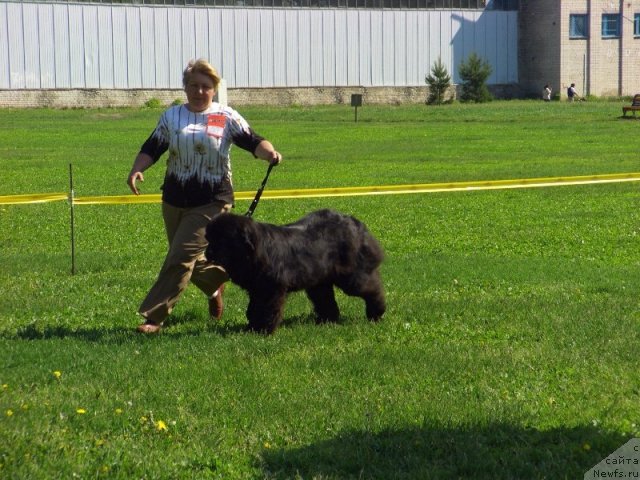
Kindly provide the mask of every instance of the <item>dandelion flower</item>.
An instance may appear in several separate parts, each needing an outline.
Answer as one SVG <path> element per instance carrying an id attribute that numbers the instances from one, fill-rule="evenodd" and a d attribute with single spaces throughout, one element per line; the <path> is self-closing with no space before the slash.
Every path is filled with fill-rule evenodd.
<path id="1" fill-rule="evenodd" d="M 11 409 L 7 409 L 9 410 L 6 410 L 6 416 L 10 417 L 13 416 L 13 411 Z"/>
<path id="2" fill-rule="evenodd" d="M 52 372 L 54 377 L 57 379 L 60 379 L 62 374 L 61 372 L 56 370 Z"/>
<path id="3" fill-rule="evenodd" d="M 266 449 L 270 449 L 271 447 L 270 443 L 269 442 L 265 442 L 264 444 L 264 448 Z"/>
<path id="4" fill-rule="evenodd" d="M 115 411 L 116 414 L 119 415 L 123 413 L 123 410 L 119 408 L 116 408 Z"/>
<path id="5" fill-rule="evenodd" d="M 4 390 L 8 389 L 8 384 L 2 384 L 2 389 Z"/>
<path id="6" fill-rule="evenodd" d="M 86 410 L 82 408 L 77 408 L 76 412 L 81 415 L 86 413 Z"/>
<path id="7" fill-rule="evenodd" d="M 156 424 L 156 427 L 158 431 L 168 431 L 168 428 L 165 422 L 161 420 L 158 420 Z"/>

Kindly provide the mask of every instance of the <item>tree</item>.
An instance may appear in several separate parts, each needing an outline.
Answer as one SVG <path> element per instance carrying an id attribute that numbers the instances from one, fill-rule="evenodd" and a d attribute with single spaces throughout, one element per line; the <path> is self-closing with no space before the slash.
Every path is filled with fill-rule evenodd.
<path id="1" fill-rule="evenodd" d="M 473 102 L 480 103 L 489 101 L 493 98 L 487 87 L 486 82 L 492 71 L 492 67 L 487 61 L 482 59 L 474 52 L 466 58 L 468 59 L 462 62 L 459 67 L 459 74 L 462 81 L 462 86 L 461 101 L 466 102 Z"/>
<path id="2" fill-rule="evenodd" d="M 430 74 L 425 77 L 425 81 L 429 87 L 429 94 L 426 103 L 439 105 L 446 102 L 445 97 L 447 91 L 451 85 L 451 78 L 445 66 L 442 62 L 439 56 L 437 60 L 433 65 Z"/>

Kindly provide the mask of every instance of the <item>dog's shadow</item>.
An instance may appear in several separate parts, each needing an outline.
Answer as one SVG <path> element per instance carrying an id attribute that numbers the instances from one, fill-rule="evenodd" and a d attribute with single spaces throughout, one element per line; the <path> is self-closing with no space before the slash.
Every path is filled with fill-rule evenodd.
<path id="1" fill-rule="evenodd" d="M 68 326 L 54 325 L 46 325 L 42 326 L 32 323 L 18 329 L 15 334 L 4 333 L 0 334 L 0 338 L 6 339 L 31 340 L 43 340 L 73 338 L 89 342 L 97 342 L 118 344 L 128 342 L 133 334 L 146 339 L 150 335 L 142 335 L 135 332 L 135 324 L 130 327 L 87 327 L 73 328 Z M 227 337 L 246 333 L 257 334 L 248 330 L 246 319 L 243 315 L 239 317 L 233 316 L 217 321 L 202 320 L 201 312 L 187 310 L 170 316 L 165 322 L 162 334 L 167 334 L 174 337 L 202 335 L 204 333 L 214 334 L 223 337 Z M 305 325 L 312 325 L 316 324 L 315 317 L 312 313 L 289 315 L 282 320 L 281 327 L 294 328 Z M 339 325 L 350 320 L 341 318 L 338 322 L 331 323 L 331 325 Z"/>
<path id="2" fill-rule="evenodd" d="M 208 324 L 207 331 L 223 337 L 243 334 L 266 335 L 266 334 L 251 331 L 248 327 L 247 320 L 243 317 L 239 318 L 224 319 L 217 322 L 212 322 Z M 293 329 L 308 325 L 316 325 L 315 315 L 308 313 L 288 316 L 283 319 L 279 326 L 278 330 L 283 329 Z M 339 325 L 343 322 L 341 318 L 338 322 L 332 322 L 331 325 Z M 271 335 L 277 335 L 277 331 Z"/>
<path id="3" fill-rule="evenodd" d="M 428 426 L 376 432 L 364 431 L 348 431 L 331 438 L 295 448 L 264 448 L 256 465 L 268 478 L 277 479 L 305 478 L 374 479 L 441 479 L 460 478 L 496 480 L 505 479 L 582 478 L 585 473 L 630 439 L 621 434 L 604 432 L 592 426 L 567 427 L 543 431 L 504 424 L 485 425 L 451 429 L 440 426 Z"/>

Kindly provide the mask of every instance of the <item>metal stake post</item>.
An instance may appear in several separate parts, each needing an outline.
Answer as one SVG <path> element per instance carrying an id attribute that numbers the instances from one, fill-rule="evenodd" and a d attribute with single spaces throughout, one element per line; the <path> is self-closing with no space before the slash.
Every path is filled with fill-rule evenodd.
<path id="1" fill-rule="evenodd" d="M 73 179 L 72 164 L 69 164 L 70 194 L 69 192 L 70 214 L 70 222 L 71 244 L 71 274 L 74 275 L 75 273 L 75 246 L 74 223 L 74 200 Z"/>

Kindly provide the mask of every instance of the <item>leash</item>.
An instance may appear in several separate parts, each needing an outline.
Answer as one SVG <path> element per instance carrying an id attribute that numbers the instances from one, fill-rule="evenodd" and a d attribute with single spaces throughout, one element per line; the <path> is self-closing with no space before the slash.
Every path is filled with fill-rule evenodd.
<path id="1" fill-rule="evenodd" d="M 276 164 L 270 163 L 266 174 L 259 189 L 258 190 L 248 210 L 245 214 L 245 216 L 250 217 L 252 216 L 255 209 L 256 208 L 264 189 L 266 185 L 267 181 L 272 169 Z"/>

